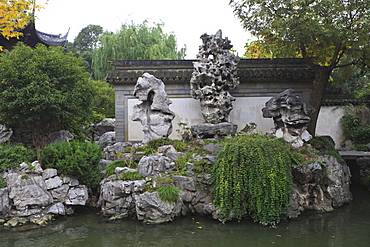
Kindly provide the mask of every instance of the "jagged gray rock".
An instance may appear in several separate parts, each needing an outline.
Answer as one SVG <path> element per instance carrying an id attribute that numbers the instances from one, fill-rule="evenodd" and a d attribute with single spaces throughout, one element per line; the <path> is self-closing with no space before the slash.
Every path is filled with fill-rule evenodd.
<path id="1" fill-rule="evenodd" d="M 302 100 L 299 96 L 293 93 L 295 91 L 292 89 L 287 89 L 281 93 L 271 99 L 265 103 L 265 107 L 262 109 L 263 117 L 266 118 L 273 118 L 275 128 L 269 132 L 279 138 L 284 138 L 287 142 L 291 143 L 295 147 L 301 147 L 303 143 L 308 141 L 313 137 L 307 132 L 307 127 L 311 120 L 309 116 L 315 109 L 307 103 Z"/>
<path id="2" fill-rule="evenodd" d="M 115 118 L 104 118 L 101 122 L 92 124 L 88 130 L 87 131 L 87 136 L 91 138 L 93 140 L 98 140 L 104 133 L 109 132 L 115 131 Z"/>
<path id="3" fill-rule="evenodd" d="M 162 146 L 158 150 L 162 152 L 143 157 L 139 163 L 138 172 L 146 180 L 125 181 L 118 179 L 121 172 L 133 170 L 129 167 L 116 169 L 118 174 L 104 179 L 100 185 L 99 205 L 104 215 L 111 216 L 111 220 L 125 217 L 134 216 L 139 220 L 149 223 L 158 223 L 172 221 L 176 216 L 191 213 L 210 215 L 215 219 L 226 221 L 224 217 L 213 203 L 211 195 L 212 187 L 210 174 L 202 174 L 190 176 L 170 175 L 175 165 L 172 160 L 165 155 L 176 150 L 171 146 Z M 292 199 L 287 216 L 295 217 L 307 210 L 332 211 L 333 209 L 351 201 L 351 193 L 349 189 L 350 173 L 348 166 L 337 162 L 335 158 L 331 156 L 318 157 L 322 159 L 322 163 L 316 162 L 303 166 L 293 166 L 293 181 L 295 185 L 292 194 Z M 179 187 L 179 203 L 167 203 L 160 200 L 156 192 L 151 192 L 147 190 L 158 188 L 159 184 L 154 181 L 162 176 L 171 181 L 171 186 Z M 209 164 L 213 164 L 217 160 L 215 155 L 193 157 L 195 161 L 202 159 Z"/>
<path id="4" fill-rule="evenodd" d="M 1 188 L 0 191 L 0 216 L 4 216 L 8 214 L 11 207 L 9 196 L 9 193 L 8 188 Z"/>
<path id="5" fill-rule="evenodd" d="M 222 148 L 222 144 L 216 143 L 210 143 L 208 144 L 203 146 L 203 150 L 204 150 L 209 153 L 212 154 L 217 154 L 220 150 Z"/>
<path id="6" fill-rule="evenodd" d="M 182 206 L 181 197 L 177 203 L 170 203 L 164 202 L 159 199 L 157 192 L 153 192 L 151 193 L 147 193 L 139 194 L 135 196 L 136 206 L 136 213 L 138 220 L 142 220 L 143 222 L 150 223 L 160 223 L 172 221 L 175 217 L 180 215 L 181 211 L 181 204 Z"/>
<path id="7" fill-rule="evenodd" d="M 336 207 L 341 206 L 346 203 L 349 203 L 352 199 L 352 195 L 350 191 L 350 172 L 349 167 L 345 164 L 341 164 L 332 156 L 326 155 L 322 157 L 324 164 L 324 166 L 317 162 L 302 166 L 294 166 L 292 171 L 293 177 L 293 181 L 295 185 L 292 196 L 291 204 L 288 209 L 289 213 L 288 214 L 289 217 L 296 217 L 303 212 L 307 210 L 332 211 Z"/>
<path id="8" fill-rule="evenodd" d="M 47 179 L 52 178 L 56 176 L 57 176 L 57 171 L 56 169 L 48 168 L 50 169 L 45 169 L 42 174 L 43 179 Z"/>
<path id="9" fill-rule="evenodd" d="M 191 126 L 191 132 L 194 138 L 203 139 L 222 139 L 223 137 L 230 136 L 235 136 L 235 135 L 237 131 L 237 126 L 238 125 L 227 122 L 223 122 L 221 123 L 213 124 L 207 123 L 199 125 L 195 125 Z"/>
<path id="10" fill-rule="evenodd" d="M 46 211 L 47 214 L 61 215 L 65 215 L 66 213 L 65 207 L 64 207 L 63 203 L 59 203 L 61 202 L 54 204 L 49 207 Z"/>
<path id="11" fill-rule="evenodd" d="M 84 129 L 84 133 L 90 140 L 94 141 L 99 140 L 99 139 L 104 133 L 109 132 L 115 131 L 115 118 L 105 118 L 100 122 L 91 124 L 90 126 L 85 126 Z"/>
<path id="12" fill-rule="evenodd" d="M 64 184 L 59 187 L 52 190 L 51 193 L 54 199 L 61 202 L 65 202 L 69 188 L 71 188 L 66 184 Z"/>
<path id="13" fill-rule="evenodd" d="M 56 176 L 45 180 L 45 183 L 48 190 L 60 187 L 63 183 L 60 177 L 58 176 Z"/>
<path id="14" fill-rule="evenodd" d="M 12 136 L 13 132 L 10 128 L 9 130 L 5 125 L 1 125 L 0 123 L 0 143 L 4 143 L 7 142 L 10 138 Z"/>
<path id="15" fill-rule="evenodd" d="M 115 173 L 118 178 L 120 178 L 122 173 L 131 172 L 135 172 L 138 170 L 136 169 L 135 169 L 127 167 L 116 167 L 115 169 Z"/>
<path id="16" fill-rule="evenodd" d="M 175 166 L 175 164 L 172 159 L 169 158 L 165 156 L 161 153 L 156 153 L 154 154 L 150 154 L 152 155 L 142 157 L 138 165 L 138 169 L 140 177 L 156 176 L 163 173 L 167 174 L 171 172 Z"/>
<path id="17" fill-rule="evenodd" d="M 177 175 L 173 175 L 172 178 L 174 182 L 174 185 L 180 189 L 180 190 L 184 190 L 192 192 L 195 192 L 196 190 L 196 180 L 194 177 L 190 177 Z"/>
<path id="18" fill-rule="evenodd" d="M 84 185 L 80 185 L 75 187 L 70 188 L 67 194 L 67 198 L 65 202 L 66 205 L 85 205 L 88 199 L 88 194 L 87 187 Z"/>
<path id="19" fill-rule="evenodd" d="M 158 148 L 158 152 L 160 152 L 164 154 L 166 156 L 170 158 L 174 161 L 178 159 L 186 156 L 186 154 L 181 152 L 177 152 L 175 148 L 171 145 L 165 145 Z"/>
<path id="20" fill-rule="evenodd" d="M 198 62 L 194 62 L 194 71 L 190 80 L 191 90 L 190 94 L 195 99 L 199 99 L 200 101 L 203 118 L 208 123 L 216 124 L 222 122 L 227 122 L 229 114 L 233 108 L 232 103 L 236 99 L 230 95 L 229 90 L 233 89 L 239 85 L 239 79 L 237 75 L 237 65 L 240 60 L 238 56 L 233 55 L 229 52 L 232 47 L 230 40 L 227 37 L 222 39 L 222 31 L 218 29 L 218 32 L 214 35 L 203 34 L 201 37 L 203 44 L 199 48 L 199 52 L 197 55 Z"/>
<path id="21" fill-rule="evenodd" d="M 115 132 L 113 131 L 112 131 L 104 133 L 99 139 L 98 142 L 100 146 L 104 148 L 115 143 L 115 137 L 116 139 Z"/>
<path id="22" fill-rule="evenodd" d="M 124 160 L 139 162 L 140 159 L 143 153 L 141 152 L 133 152 L 131 151 L 136 145 L 130 142 L 118 142 L 111 145 L 106 146 L 104 149 L 104 156 L 105 160 L 112 161 L 114 161 L 120 159 L 126 159 Z"/>
<path id="23" fill-rule="evenodd" d="M 60 130 L 62 131 L 54 132 L 49 134 L 48 137 L 50 141 L 50 145 L 51 143 L 52 145 L 58 142 L 67 141 L 67 142 L 71 141 L 74 137 L 70 132 L 65 130 Z"/>
<path id="24" fill-rule="evenodd" d="M 124 218 L 136 214 L 135 207 L 135 203 L 134 194 L 143 192 L 145 185 L 145 181 L 143 180 L 130 181 L 116 180 L 113 181 L 108 178 L 102 181 L 100 185 L 100 193 L 98 205 L 101 206 L 102 212 L 105 215 L 110 215 L 114 217 Z"/>
<path id="25" fill-rule="evenodd" d="M 3 218 L 11 218 L 5 225 L 14 226 L 20 223 L 29 221 L 38 224 L 42 224 L 54 214 L 64 215 L 73 213 L 73 209 L 69 206 L 80 205 L 85 205 L 88 199 L 88 195 L 86 186 L 80 185 L 77 179 L 65 176 L 59 177 L 56 169 L 42 169 L 39 163 L 36 161 L 31 164 L 22 163 L 19 168 L 6 171 L 3 176 L 8 187 L 0 189 L 0 216 Z"/>
<path id="26" fill-rule="evenodd" d="M 146 143 L 151 140 L 167 137 L 172 133 L 172 121 L 176 115 L 169 109 L 169 105 L 173 102 L 169 100 L 165 91 L 165 87 L 163 82 L 152 75 L 148 73 L 144 73 L 142 77 L 139 77 L 133 93 L 136 98 L 143 102 L 134 106 L 134 112 L 132 116 L 132 121 L 139 121 L 143 126 L 144 138 L 142 143 Z"/>
<path id="27" fill-rule="evenodd" d="M 18 211 L 27 210 L 29 206 L 36 206 L 40 208 L 48 205 L 52 203 L 53 199 L 51 195 L 47 190 L 46 184 L 41 180 L 39 176 L 31 175 L 24 175 L 15 173 L 8 174 L 6 179 L 9 190 L 9 197 L 12 201 L 12 203 Z"/>

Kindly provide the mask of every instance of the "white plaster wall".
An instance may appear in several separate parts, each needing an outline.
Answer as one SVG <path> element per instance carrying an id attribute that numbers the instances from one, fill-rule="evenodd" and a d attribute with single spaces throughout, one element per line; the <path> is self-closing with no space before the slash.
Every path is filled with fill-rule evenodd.
<path id="1" fill-rule="evenodd" d="M 234 123 L 238 125 L 238 131 L 245 127 L 246 124 L 253 123 L 257 124 L 257 131 L 265 132 L 273 128 L 273 120 L 270 118 L 263 118 L 261 109 L 263 108 L 265 104 L 271 97 L 239 97 L 233 104 L 234 108 L 230 114 L 230 122 Z M 204 123 L 200 107 L 199 101 L 191 98 L 171 98 L 172 103 L 169 108 L 175 113 L 175 118 L 173 121 L 173 130 L 170 136 L 171 139 L 179 139 L 179 136 L 175 129 L 179 129 L 178 123 L 182 122 L 187 124 L 190 126 Z M 316 135 L 328 135 L 332 137 L 336 144 L 336 149 L 340 148 L 343 138 L 342 132 L 340 126 L 340 119 L 343 115 L 343 108 L 337 107 L 332 107 L 322 106 L 317 123 Z M 141 101 L 134 99 L 128 99 L 128 141 L 141 141 L 143 138 L 142 126 L 139 121 L 132 121 L 131 118 L 133 111 L 133 106 Z"/>
<path id="2" fill-rule="evenodd" d="M 257 124 L 257 130 L 260 131 L 265 132 L 269 130 L 274 127 L 273 120 L 270 118 L 262 118 L 262 109 L 265 105 L 265 103 L 272 97 L 238 97 L 233 103 L 233 109 L 230 114 L 230 122 L 234 123 L 238 125 L 238 131 L 244 128 L 246 124 L 253 123 Z"/>
<path id="3" fill-rule="evenodd" d="M 188 124 L 188 126 L 195 125 L 203 123 L 199 101 L 192 98 L 171 98 L 172 103 L 169 108 L 175 113 L 175 117 L 172 122 L 173 126 L 173 130 L 170 136 L 171 139 L 179 139 L 179 136 L 175 129 L 179 129 L 178 123 L 182 122 Z M 133 106 L 139 103 L 140 101 L 136 99 L 128 99 L 128 141 L 140 141 L 143 139 L 142 124 L 138 121 L 132 121 L 131 117 L 133 113 Z"/>
<path id="4" fill-rule="evenodd" d="M 141 124 L 139 121 L 132 121 L 131 118 L 133 114 L 133 106 L 141 102 L 137 99 L 128 99 L 127 101 L 127 105 L 128 123 L 128 141 L 142 141 L 143 139 L 142 125 Z"/>
<path id="5" fill-rule="evenodd" d="M 242 98 L 237 98 L 233 105 L 234 107 L 229 116 L 230 120 L 229 121 L 238 125 L 238 130 L 244 128 L 246 124 L 253 123 L 257 124 L 257 130 L 260 131 L 265 132 L 273 128 L 273 123 L 272 119 L 267 119 L 263 118 L 261 109 L 264 107 L 265 102 L 269 100 L 272 97 L 240 97 Z M 169 138 L 178 140 L 179 136 L 175 129 L 179 129 L 178 123 L 185 123 L 189 126 L 205 123 L 204 122 L 202 115 L 199 101 L 192 98 L 171 98 L 172 103 L 169 108 L 175 113 L 175 117 L 173 121 L 173 131 Z M 141 141 L 143 138 L 142 126 L 139 121 L 132 121 L 131 117 L 133 113 L 133 106 L 141 101 L 134 99 L 128 99 L 128 141 Z"/>
<path id="6" fill-rule="evenodd" d="M 343 133 L 340 126 L 340 120 L 344 113 L 343 107 L 333 106 L 324 106 L 322 107 L 321 107 L 317 123 L 316 130 L 316 135 L 318 136 L 327 135 L 331 136 L 334 140 L 336 149 L 340 148 L 342 143 L 344 140 Z"/>

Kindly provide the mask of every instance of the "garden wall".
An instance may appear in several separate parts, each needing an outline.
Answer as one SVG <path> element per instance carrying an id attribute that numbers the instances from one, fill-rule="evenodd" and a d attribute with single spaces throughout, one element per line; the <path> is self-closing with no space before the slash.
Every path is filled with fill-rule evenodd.
<path id="1" fill-rule="evenodd" d="M 131 120 L 133 106 L 139 102 L 133 95 L 133 90 L 138 78 L 146 72 L 151 74 L 162 80 L 165 84 L 167 93 L 172 102 L 170 108 L 176 115 L 173 124 L 173 131 L 170 138 L 178 138 L 176 130 L 180 122 L 186 123 L 190 126 L 203 123 L 199 102 L 190 97 L 190 80 L 193 70 L 193 60 L 147 60 L 133 61 L 116 60 L 110 61 L 117 69 L 110 72 L 107 77 L 107 82 L 113 84 L 116 92 L 116 141 L 141 141 L 143 136 L 141 123 Z M 256 123 L 258 131 L 265 132 L 273 127 L 273 119 L 263 119 L 261 110 L 269 99 L 288 88 L 294 89 L 297 95 L 308 101 L 314 77 L 313 73 L 302 59 L 242 59 L 238 65 L 238 75 L 240 79 L 240 85 L 230 93 L 236 98 L 233 110 L 230 115 L 230 121 L 238 125 L 239 130 L 249 123 Z M 331 135 L 339 146 L 342 140 L 339 122 L 342 111 L 336 110 L 332 107 L 323 107 L 319 117 L 317 129 L 317 135 Z"/>

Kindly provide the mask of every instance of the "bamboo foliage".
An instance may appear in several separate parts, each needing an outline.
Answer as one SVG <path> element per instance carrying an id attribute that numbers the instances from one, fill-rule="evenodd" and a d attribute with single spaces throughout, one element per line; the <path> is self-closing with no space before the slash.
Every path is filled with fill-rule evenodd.
<path id="1" fill-rule="evenodd" d="M 163 32 L 164 23 L 156 23 L 152 26 L 149 26 L 148 21 L 145 21 L 141 24 L 137 25 L 133 23 L 127 24 L 123 24 L 117 33 L 107 32 L 100 38 L 100 47 L 99 47 L 93 51 L 93 67 L 94 77 L 98 79 L 104 79 L 108 71 L 112 69 L 112 66 L 106 61 L 111 60 L 153 60 L 184 59 L 186 47 L 177 50 L 177 41 L 175 36 L 173 33 L 167 34 Z"/>

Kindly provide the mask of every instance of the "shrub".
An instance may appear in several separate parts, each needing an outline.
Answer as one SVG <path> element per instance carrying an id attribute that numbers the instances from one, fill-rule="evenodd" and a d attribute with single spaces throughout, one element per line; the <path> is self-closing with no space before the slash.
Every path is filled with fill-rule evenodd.
<path id="1" fill-rule="evenodd" d="M 171 186 L 163 186 L 165 187 L 161 187 L 156 190 L 158 194 L 158 196 L 162 201 L 170 203 L 177 203 L 179 198 L 179 188 Z"/>
<path id="2" fill-rule="evenodd" d="M 355 150 L 359 151 L 363 151 L 365 152 L 370 151 L 368 146 L 365 144 L 355 144 L 354 147 Z"/>
<path id="3" fill-rule="evenodd" d="M 311 144 L 313 148 L 317 149 L 318 154 L 325 155 L 329 155 L 335 157 L 336 159 L 339 163 L 343 163 L 344 161 L 342 157 L 340 155 L 335 149 L 335 145 L 333 141 L 331 140 L 326 136 L 316 136 L 309 141 L 309 144 Z"/>
<path id="4" fill-rule="evenodd" d="M 19 166 L 22 162 L 31 163 L 37 159 L 35 151 L 31 149 L 27 149 L 27 148 L 20 144 L 13 144 L 15 145 L 7 144 L 1 144 L 0 147 L 0 172 L 2 172 L 7 168 L 14 168 Z"/>
<path id="5" fill-rule="evenodd" d="M 282 139 L 273 138 L 258 134 L 251 135 L 242 135 L 226 140 L 223 147 L 219 153 L 217 161 L 212 167 L 213 191 L 214 202 L 218 205 L 223 215 L 229 220 L 232 212 L 239 221 L 244 215 L 249 214 L 255 221 L 259 221 L 263 225 L 279 223 L 281 211 L 289 205 L 292 185 L 292 181 L 291 166 L 298 162 L 292 147 L 286 145 Z"/>
<path id="6" fill-rule="evenodd" d="M 343 132 L 344 135 L 347 140 L 351 140 L 352 141 L 356 144 L 366 144 L 370 142 L 370 124 L 366 122 L 361 121 L 361 114 L 360 109 L 355 107 L 351 105 L 349 105 L 344 108 L 344 114 L 340 121 Z"/>
<path id="7" fill-rule="evenodd" d="M 321 151 L 331 151 L 335 150 L 335 147 L 333 142 L 328 137 L 324 136 L 317 136 L 313 138 L 308 142 L 308 143 L 312 145 L 315 149 L 317 149 Z"/>
<path id="8" fill-rule="evenodd" d="M 102 159 L 103 155 L 101 148 L 91 143 L 73 141 L 71 142 L 61 142 L 54 145 L 45 146 L 41 153 L 41 162 L 43 167 L 54 168 L 64 175 L 68 175 L 77 177 L 81 183 L 91 188 L 95 188 L 100 182 L 100 176 L 99 161 Z"/>
<path id="9" fill-rule="evenodd" d="M 49 47 L 39 44 L 34 48 L 27 46 L 20 41 L 11 51 L 5 51 L 0 54 L 0 122 L 8 127 L 27 127 L 32 133 L 34 147 L 43 147 L 47 141 L 47 135 L 61 128 L 69 131 L 74 134 L 76 129 L 81 130 L 82 126 L 91 120 L 92 114 L 92 109 L 91 105 L 94 94 L 89 81 L 89 74 L 84 72 L 84 68 L 80 66 L 82 62 L 82 58 L 77 58 L 71 53 L 64 53 L 63 47 Z"/>

